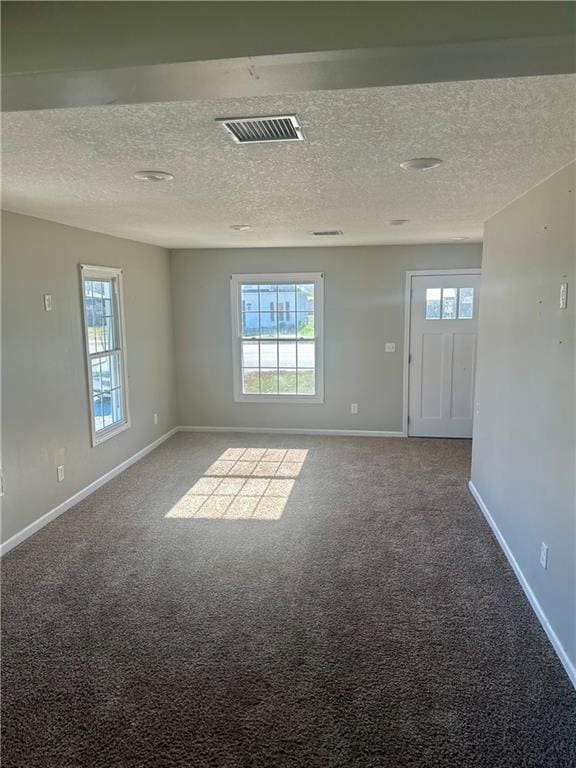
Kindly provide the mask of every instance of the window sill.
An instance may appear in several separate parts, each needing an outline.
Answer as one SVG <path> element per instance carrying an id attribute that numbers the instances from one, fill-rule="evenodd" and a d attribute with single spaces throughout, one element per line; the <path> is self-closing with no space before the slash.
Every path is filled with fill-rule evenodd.
<path id="1" fill-rule="evenodd" d="M 234 397 L 234 401 L 238 403 L 268 403 L 294 405 L 311 404 L 324 404 L 324 398 L 320 395 L 312 395 L 308 396 L 304 395 L 247 395 L 241 394 Z"/>
<path id="2" fill-rule="evenodd" d="M 95 447 L 126 430 L 130 428 L 130 422 L 125 422 L 121 424 L 108 429 L 103 431 L 99 433 L 93 433 L 92 438 L 92 447 Z"/>

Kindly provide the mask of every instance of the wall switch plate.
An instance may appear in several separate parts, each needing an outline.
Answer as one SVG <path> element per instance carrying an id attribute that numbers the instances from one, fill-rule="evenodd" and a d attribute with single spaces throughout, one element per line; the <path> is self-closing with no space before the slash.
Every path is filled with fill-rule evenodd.
<path id="1" fill-rule="evenodd" d="M 44 294 L 44 307 L 45 311 L 51 311 L 52 309 L 52 295 L 50 294 Z"/>
<path id="2" fill-rule="evenodd" d="M 386 342 L 385 345 L 385 352 L 395 352 L 396 350 L 396 344 L 391 342 Z"/>
<path id="3" fill-rule="evenodd" d="M 157 425 L 159 421 L 159 418 L 158 413 L 154 413 L 153 416 L 153 421 L 154 425 Z"/>
<path id="4" fill-rule="evenodd" d="M 562 283 L 560 287 L 560 294 L 559 305 L 560 309 L 567 309 L 567 299 L 568 283 Z"/>
<path id="5" fill-rule="evenodd" d="M 548 546 L 543 542 L 541 543 L 540 558 L 540 564 L 543 569 L 547 569 L 548 550 Z"/>
<path id="6" fill-rule="evenodd" d="M 61 465 L 57 467 L 57 476 L 58 482 L 62 482 L 64 479 L 64 465 Z"/>
<path id="7" fill-rule="evenodd" d="M 359 410 L 358 403 L 352 403 L 350 409 L 351 414 L 356 415 L 358 414 Z"/>

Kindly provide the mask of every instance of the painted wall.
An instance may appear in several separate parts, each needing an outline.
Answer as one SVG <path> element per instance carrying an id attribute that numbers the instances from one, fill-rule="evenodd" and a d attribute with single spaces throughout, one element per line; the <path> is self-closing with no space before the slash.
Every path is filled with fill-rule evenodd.
<path id="1" fill-rule="evenodd" d="M 496 523 L 570 659 L 576 665 L 576 395 L 575 389 L 576 225 L 576 165 L 571 164 L 508 206 L 488 222 L 485 229 L 473 452 L 472 481 Z M 568 309 L 559 310 L 560 284 L 569 282 Z M 544 571 L 539 564 L 541 541 L 549 546 L 548 568 Z"/>
<path id="2" fill-rule="evenodd" d="M 278 427 L 400 431 L 402 426 L 403 354 L 405 270 L 436 268 L 478 267 L 481 263 L 481 244 L 451 244 L 441 245 L 273 249 L 181 250 L 171 252 L 174 317 L 176 374 L 180 423 L 187 426 Z M 321 404 L 291 404 L 233 403 L 232 350 L 229 275 L 233 273 L 316 272 L 325 272 L 325 402 Z M 396 342 L 396 353 L 384 353 L 385 341 Z M 350 415 L 351 402 L 359 403 L 359 415 Z"/>
<path id="3" fill-rule="evenodd" d="M 2 455 L 6 490 L 2 507 L 2 537 L 4 541 L 175 426 L 175 406 L 169 266 L 166 250 L 15 214 L 2 213 L 2 331 Z M 121 267 L 124 271 L 124 292 L 130 396 L 131 428 L 96 447 L 91 446 L 87 379 L 83 341 L 79 263 Z M 45 292 L 53 295 L 53 310 L 45 313 L 42 299 Z M 56 466 L 65 465 L 65 481 L 57 483 Z M 159 425 L 153 425 L 153 412 L 159 413 Z"/>

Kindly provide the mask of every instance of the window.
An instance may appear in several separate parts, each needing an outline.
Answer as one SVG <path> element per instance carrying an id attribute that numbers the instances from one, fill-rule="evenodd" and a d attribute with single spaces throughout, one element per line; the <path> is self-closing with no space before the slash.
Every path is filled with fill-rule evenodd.
<path id="1" fill-rule="evenodd" d="M 237 402 L 263 401 L 272 402 L 323 402 L 323 334 L 322 329 L 323 307 L 323 275 L 318 273 L 299 274 L 231 275 L 231 292 L 233 329 L 234 397 Z"/>
<path id="2" fill-rule="evenodd" d="M 473 314 L 474 292 L 474 288 L 458 288 L 449 287 L 445 288 L 428 288 L 426 291 L 426 320 L 442 319 L 446 320 L 453 319 L 473 319 Z"/>
<path id="3" fill-rule="evenodd" d="M 118 269 L 81 265 L 85 342 L 91 416 L 92 445 L 96 445 L 129 427 L 124 344 L 122 296 L 122 272 Z"/>

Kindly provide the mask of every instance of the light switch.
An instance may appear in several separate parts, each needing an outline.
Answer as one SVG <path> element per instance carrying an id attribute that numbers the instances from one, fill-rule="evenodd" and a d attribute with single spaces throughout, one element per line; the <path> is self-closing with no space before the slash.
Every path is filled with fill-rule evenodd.
<path id="1" fill-rule="evenodd" d="M 567 299 L 568 283 L 562 283 L 560 287 L 560 301 L 559 303 L 560 309 L 567 309 Z"/>
<path id="2" fill-rule="evenodd" d="M 391 342 L 386 342 L 385 345 L 385 352 L 395 352 L 396 350 L 396 344 Z"/>
<path id="3" fill-rule="evenodd" d="M 44 305 L 45 311 L 51 311 L 52 309 L 52 295 L 50 294 L 44 294 Z"/>

